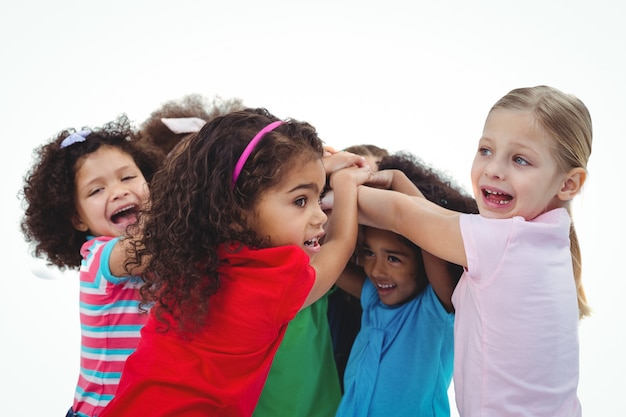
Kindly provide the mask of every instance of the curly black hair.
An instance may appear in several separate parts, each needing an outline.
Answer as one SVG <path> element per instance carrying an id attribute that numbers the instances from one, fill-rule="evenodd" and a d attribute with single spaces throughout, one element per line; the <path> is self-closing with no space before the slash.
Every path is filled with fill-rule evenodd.
<path id="1" fill-rule="evenodd" d="M 142 146 L 131 140 L 134 131 L 128 117 L 122 114 L 115 120 L 96 128 L 83 127 L 81 131 L 89 131 L 85 141 L 61 148 L 62 141 L 77 130 L 72 128 L 63 130 L 45 144 L 35 149 L 33 153 L 35 161 L 24 177 L 24 185 L 18 196 L 22 201 L 24 213 L 20 226 L 26 241 L 34 247 L 33 256 L 46 258 L 48 264 L 54 265 L 62 269 L 77 269 L 81 263 L 80 248 L 86 240 L 88 233 L 76 230 L 72 222 L 72 217 L 76 214 L 75 193 L 75 176 L 78 162 L 88 155 L 96 151 L 102 146 L 111 146 L 119 149 L 132 157 L 148 182 L 162 163 L 161 153 L 154 149 Z"/>
<path id="2" fill-rule="evenodd" d="M 249 142 L 262 128 L 279 119 L 264 109 L 245 109 L 214 118 L 165 161 L 164 168 L 155 175 L 151 184 L 151 207 L 146 213 L 142 239 L 135 249 L 136 262 L 146 265 L 144 277 L 146 282 L 141 291 L 144 303 L 156 302 L 153 308 L 159 319 L 164 311 L 173 315 L 178 322 L 178 330 L 191 331 L 200 327 L 204 322 L 210 296 L 219 289 L 217 248 L 221 243 L 234 242 L 252 247 L 262 247 L 270 244 L 258 238 L 248 223 L 244 213 L 252 208 L 266 191 L 279 184 L 283 177 L 294 165 L 308 162 L 323 157 L 323 144 L 312 125 L 290 119 L 264 136 L 246 162 L 234 186 L 232 184 L 233 171 L 238 159 Z"/>
<path id="3" fill-rule="evenodd" d="M 136 139 L 141 142 L 145 142 L 160 149 L 165 155 L 169 154 L 178 143 L 190 135 L 186 133 L 181 134 L 172 132 L 161 120 L 163 118 L 176 118 L 197 117 L 207 122 L 217 116 L 226 114 L 233 111 L 243 110 L 245 107 L 241 99 L 237 98 L 226 99 L 216 96 L 210 101 L 205 97 L 199 94 L 190 94 L 183 97 L 179 100 L 171 100 L 166 102 L 159 108 L 152 112 L 150 116 L 140 125 Z"/>

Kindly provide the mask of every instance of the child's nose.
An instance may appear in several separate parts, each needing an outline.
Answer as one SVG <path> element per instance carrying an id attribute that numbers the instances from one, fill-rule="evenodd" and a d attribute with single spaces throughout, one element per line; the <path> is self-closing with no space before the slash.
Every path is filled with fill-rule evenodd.
<path id="1" fill-rule="evenodd" d="M 119 185 L 113 186 L 113 188 L 111 192 L 111 199 L 114 200 L 118 199 L 125 196 L 129 194 L 129 192 L 128 188 L 121 184 Z"/>
<path id="2" fill-rule="evenodd" d="M 327 222 L 328 218 L 328 217 L 324 212 L 320 206 L 317 210 L 313 217 L 312 223 L 316 225 L 323 225 Z"/>
<path id="3" fill-rule="evenodd" d="M 384 263 L 380 261 L 379 261 L 377 257 L 376 259 L 372 261 L 371 275 L 376 278 L 380 278 L 385 276 L 385 270 Z"/>
<path id="4" fill-rule="evenodd" d="M 504 177 L 505 164 L 498 158 L 493 158 L 486 164 L 484 172 L 488 176 L 494 178 L 503 179 Z"/>

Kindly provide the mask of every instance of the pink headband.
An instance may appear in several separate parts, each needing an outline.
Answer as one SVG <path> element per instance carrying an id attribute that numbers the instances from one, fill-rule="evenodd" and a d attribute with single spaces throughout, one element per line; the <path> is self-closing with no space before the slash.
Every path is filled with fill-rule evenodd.
<path id="1" fill-rule="evenodd" d="M 266 126 L 257 133 L 249 143 L 244 150 L 238 160 L 235 166 L 232 177 L 231 188 L 234 188 L 238 178 L 247 160 L 254 149 L 258 143 L 265 135 L 284 123 L 285 122 L 280 120 L 271 123 Z"/>

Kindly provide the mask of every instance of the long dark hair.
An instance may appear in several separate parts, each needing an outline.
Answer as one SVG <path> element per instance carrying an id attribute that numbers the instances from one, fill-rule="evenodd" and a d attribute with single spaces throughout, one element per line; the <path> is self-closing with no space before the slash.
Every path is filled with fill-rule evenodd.
<path id="1" fill-rule="evenodd" d="M 154 307 L 158 318 L 165 312 L 172 314 L 184 330 L 193 330 L 204 323 L 209 299 L 219 288 L 217 248 L 220 243 L 234 242 L 253 247 L 261 247 L 268 243 L 259 240 L 247 222 L 244 211 L 252 208 L 264 192 L 278 184 L 284 174 L 295 164 L 323 157 L 323 145 L 314 128 L 307 123 L 289 120 L 264 136 L 247 160 L 233 189 L 232 184 L 233 170 L 244 149 L 255 135 L 267 125 L 279 119 L 264 109 L 245 109 L 214 118 L 167 159 L 163 169 L 156 174 L 151 185 L 152 204 L 144 225 L 144 236 L 137 249 L 138 263 L 148 259 L 145 276 L 146 284 L 141 290 L 145 302 L 157 302 Z"/>

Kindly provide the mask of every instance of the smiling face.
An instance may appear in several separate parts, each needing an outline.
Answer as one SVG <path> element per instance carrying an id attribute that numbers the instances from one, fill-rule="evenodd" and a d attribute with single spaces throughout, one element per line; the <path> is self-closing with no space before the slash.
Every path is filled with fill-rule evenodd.
<path id="1" fill-rule="evenodd" d="M 288 170 L 284 174 L 280 183 L 275 187 L 271 188 L 264 193 L 248 215 L 253 228 L 259 237 L 268 238 L 271 246 L 295 245 L 300 247 L 311 257 L 321 250 L 319 242 L 324 234 L 323 226 L 328 218 L 321 209 L 320 198 L 324 189 L 326 176 L 321 159 L 316 159 L 302 164 L 296 163 Z"/>
<path id="2" fill-rule="evenodd" d="M 121 151 L 117 148 L 102 145 L 97 151 L 90 154 L 77 162 L 77 169 L 75 178 L 76 192 L 76 209 L 77 213 L 73 220 L 74 225 L 77 230 L 86 231 L 95 236 L 119 236 L 124 234 L 127 226 L 137 221 L 137 214 L 147 202 L 149 198 L 148 186 L 142 173 L 130 155 Z"/>
<path id="3" fill-rule="evenodd" d="M 479 142 L 478 151 L 472 165 L 471 176 L 474 194 L 477 202 L 480 214 L 489 218 L 509 218 L 522 215 L 526 220 L 531 220 L 543 213 L 558 207 L 562 207 L 564 203 L 558 196 L 559 192 L 564 186 L 566 175 L 559 171 L 551 147 L 554 141 L 537 122 L 530 112 L 516 110 L 498 109 L 491 112 L 486 121 L 482 137 Z"/>
<path id="4" fill-rule="evenodd" d="M 398 305 L 412 299 L 418 292 L 417 274 L 421 269 L 415 249 L 402 240 L 400 236 L 390 231 L 368 227 L 364 227 L 363 242 L 363 266 L 366 274 L 376 288 L 381 301 L 388 306 Z"/>

